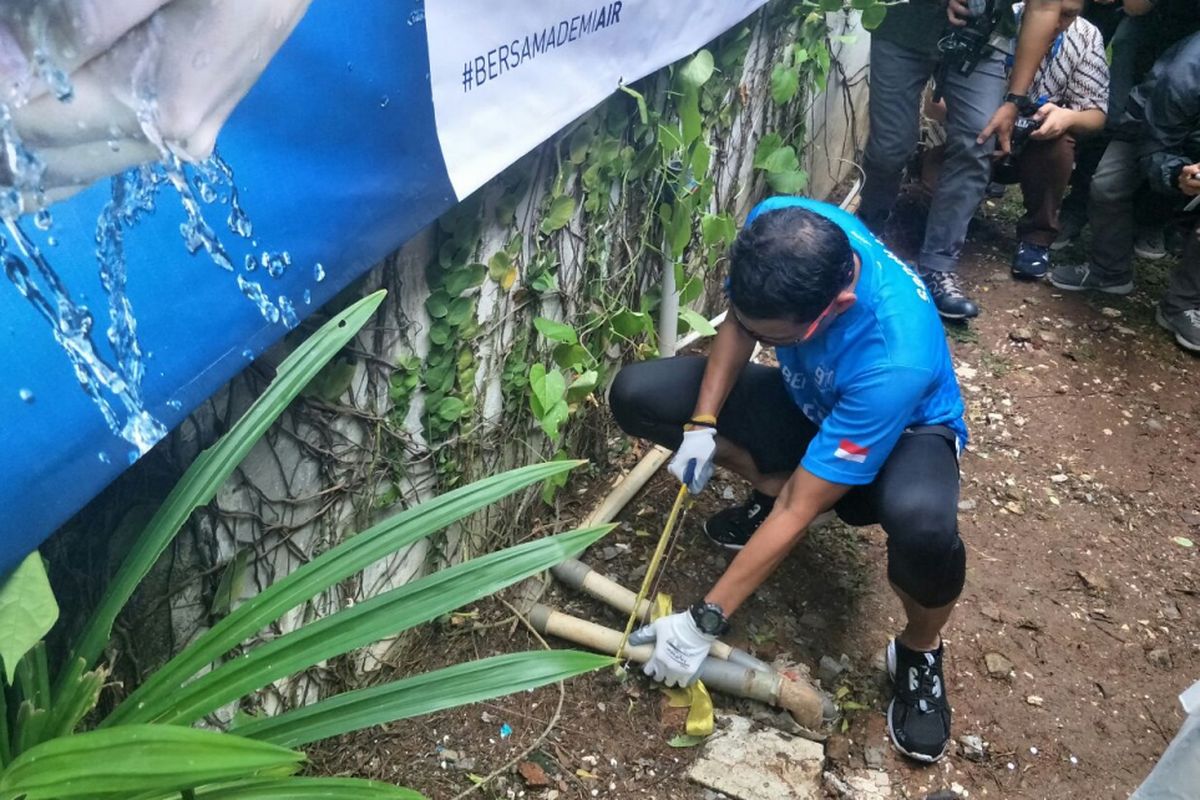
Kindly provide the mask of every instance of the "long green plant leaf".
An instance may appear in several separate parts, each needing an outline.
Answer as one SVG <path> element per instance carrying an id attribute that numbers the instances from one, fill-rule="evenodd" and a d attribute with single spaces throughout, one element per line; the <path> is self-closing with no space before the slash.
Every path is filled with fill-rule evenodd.
<path id="1" fill-rule="evenodd" d="M 247 781 L 197 789 L 194 793 L 195 800 L 426 800 L 424 796 L 410 789 L 379 782 L 348 778 L 290 777 L 289 778 Z"/>
<path id="2" fill-rule="evenodd" d="M 104 731 L 94 731 L 47 741 L 18 756 L 0 776 L 0 800 L 84 800 L 114 794 L 127 796 L 148 792 L 172 792 L 204 784 L 245 778 L 265 771 L 297 769 L 304 754 L 235 735 L 177 726 L 135 725 Z"/>
<path id="3" fill-rule="evenodd" d="M 280 715 L 255 721 L 238 727 L 236 734 L 283 746 L 296 747 L 336 735 L 534 688 L 614 664 L 614 657 L 568 650 L 506 654 L 461 664 L 369 688 L 347 692 Z"/>
<path id="4" fill-rule="evenodd" d="M 611 530 L 610 524 L 542 538 L 461 563 L 366 600 L 257 647 L 241 657 L 226 662 L 171 694 L 162 705 L 136 707 L 132 713 L 132 721 L 190 725 L 207 714 L 261 687 L 313 665 L 396 634 L 489 595 L 579 553 Z"/>
<path id="5" fill-rule="evenodd" d="M 356 335 L 384 299 L 386 292 L 379 291 L 364 298 L 335 316 L 285 358 L 268 388 L 221 439 L 197 458 L 162 504 L 125 558 L 65 662 L 68 666 L 61 676 L 59 688 L 68 686 L 96 662 L 109 638 L 116 618 L 140 582 L 167 547 L 194 510 L 210 501 L 220 487 L 270 426 L 328 361 Z"/>
<path id="6" fill-rule="evenodd" d="M 292 609 L 373 563 L 520 490 L 561 474 L 583 463 L 579 461 L 560 461 L 534 465 L 508 471 L 459 488 L 399 513 L 348 539 L 270 586 L 234 610 L 152 675 L 103 722 L 102 726 L 121 724 L 134 718 L 140 707 L 162 707 L 195 674 Z"/>

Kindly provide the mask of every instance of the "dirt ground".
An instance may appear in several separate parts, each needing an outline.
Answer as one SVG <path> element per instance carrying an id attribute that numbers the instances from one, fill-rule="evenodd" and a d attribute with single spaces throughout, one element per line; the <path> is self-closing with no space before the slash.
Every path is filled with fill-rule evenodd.
<path id="1" fill-rule="evenodd" d="M 1200 362 L 1177 348 L 1151 316 L 1170 261 L 1139 264 L 1139 290 L 1128 298 L 1063 295 L 1047 284 L 1014 283 L 1006 266 L 1012 244 L 1012 203 L 989 203 L 974 225 L 962 272 L 985 313 L 970 326 L 948 329 L 967 408 L 973 443 L 962 459 L 961 530 L 970 552 L 967 586 L 946 634 L 946 682 L 954 713 L 954 737 L 979 736 L 985 751 L 972 757 L 960 745 L 937 766 L 913 766 L 889 749 L 884 728 L 887 693 L 880 669 L 882 647 L 901 624 L 900 608 L 886 585 L 884 537 L 879 528 L 852 529 L 837 523 L 812 533 L 741 612 L 729 640 L 768 660 L 781 655 L 815 669 L 822 656 L 846 657 L 847 669 L 829 682 L 849 708 L 826 742 L 827 768 L 835 772 L 871 766 L 887 771 L 896 797 L 918 798 L 952 786 L 966 797 L 1125 799 L 1150 768 L 1183 719 L 1176 696 L 1200 675 L 1198 554 L 1200 539 Z M 371 776 L 411 786 L 438 800 L 453 797 L 548 733 L 521 765 L 485 785 L 475 796 L 547 798 L 636 797 L 708 800 L 719 796 L 689 782 L 683 774 L 700 749 L 669 746 L 684 720 L 639 673 L 622 678 L 608 671 L 571 681 L 562 696 L 552 687 L 337 740 L 312 753 L 316 770 Z M 728 561 L 699 532 L 704 516 L 744 496 L 745 487 L 721 474 L 688 515 L 659 587 L 685 605 L 706 590 Z M 662 473 L 625 509 L 618 529 L 584 559 L 634 587 L 673 498 L 676 484 Z M 538 644 L 499 602 L 487 602 L 425 634 L 437 659 L 423 668 Z M 581 597 L 551 588 L 544 602 L 620 628 L 619 615 Z M 719 711 L 742 703 L 716 696 Z M 1084 256 L 1077 246 L 1058 259 Z"/>

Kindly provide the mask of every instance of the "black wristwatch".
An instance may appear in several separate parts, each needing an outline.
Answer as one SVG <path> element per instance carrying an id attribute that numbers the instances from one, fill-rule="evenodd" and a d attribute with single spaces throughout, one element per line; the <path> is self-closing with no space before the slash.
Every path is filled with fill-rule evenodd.
<path id="1" fill-rule="evenodd" d="M 1027 95 L 1008 92 L 1004 98 L 1004 102 L 1010 102 L 1015 105 L 1020 115 L 1025 116 L 1029 116 L 1035 113 L 1038 109 L 1037 103 Z"/>
<path id="2" fill-rule="evenodd" d="M 700 601 L 690 606 L 689 611 L 698 629 L 703 633 L 714 636 L 724 635 L 731 627 L 722 608 L 717 604 Z"/>

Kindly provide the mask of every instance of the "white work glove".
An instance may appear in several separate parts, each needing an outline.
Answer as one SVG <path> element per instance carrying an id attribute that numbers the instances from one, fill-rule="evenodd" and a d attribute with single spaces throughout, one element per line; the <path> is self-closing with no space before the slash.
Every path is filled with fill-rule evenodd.
<path id="1" fill-rule="evenodd" d="M 702 427 L 685 431 L 683 435 L 683 441 L 668 466 L 669 471 L 688 487 L 690 494 L 699 494 L 713 475 L 716 446 L 715 440 L 716 430 L 710 427 Z"/>
<path id="2" fill-rule="evenodd" d="M 690 612 L 685 610 L 659 619 L 635 631 L 630 635 L 629 644 L 635 646 L 655 642 L 653 657 L 643 665 L 643 672 L 654 680 L 663 682 L 668 686 L 684 686 L 693 682 L 716 637 L 702 632 L 697 626 Z"/>

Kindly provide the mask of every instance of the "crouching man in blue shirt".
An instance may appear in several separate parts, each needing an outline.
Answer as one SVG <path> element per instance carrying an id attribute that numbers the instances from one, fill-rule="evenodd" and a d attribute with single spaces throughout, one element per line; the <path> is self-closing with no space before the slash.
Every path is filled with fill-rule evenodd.
<path id="1" fill-rule="evenodd" d="M 817 516 L 831 508 L 849 525 L 880 524 L 887 534 L 888 577 L 907 614 L 907 625 L 887 646 L 887 663 L 895 694 L 888 710 L 888 730 L 898 750 L 911 758 L 932 763 L 944 755 L 950 736 L 951 711 L 946 697 L 940 634 L 964 585 L 966 554 L 956 526 L 959 482 L 957 453 L 967 439 L 961 398 L 941 324 L 921 279 L 886 250 L 855 217 L 833 206 L 801 198 L 777 196 L 755 207 L 732 249 L 728 284 L 729 310 L 707 357 L 679 357 L 629 365 L 620 372 L 609 395 L 614 415 L 624 431 L 677 450 L 669 469 L 695 493 L 701 492 L 717 463 L 743 476 L 753 487 L 749 502 L 709 518 L 705 531 L 715 543 L 740 552 L 714 586 L 690 609 L 659 620 L 635 633 L 634 643 L 656 642 L 646 673 L 671 685 L 691 683 L 713 640 L 728 628 L 728 619 L 785 558 Z M 779 368 L 749 363 L 756 341 L 775 348 Z"/>

